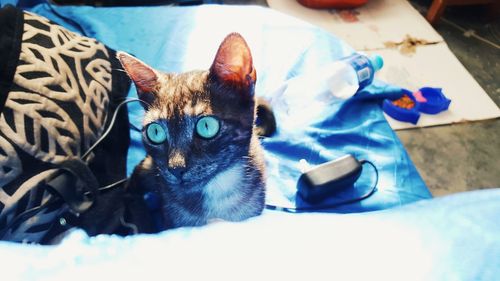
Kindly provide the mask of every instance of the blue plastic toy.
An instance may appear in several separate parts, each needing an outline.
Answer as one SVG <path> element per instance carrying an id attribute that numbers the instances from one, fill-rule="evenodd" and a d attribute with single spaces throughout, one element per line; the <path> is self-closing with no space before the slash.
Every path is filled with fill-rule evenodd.
<path id="1" fill-rule="evenodd" d="M 385 99 L 382 106 L 383 110 L 386 114 L 399 121 L 407 122 L 417 124 L 421 113 L 432 114 L 437 114 L 448 109 L 451 102 L 442 92 L 441 88 L 422 87 L 415 93 L 403 88 L 401 96 L 406 94 L 414 103 L 414 107 L 409 109 L 400 107 L 394 104 L 393 100 Z"/>

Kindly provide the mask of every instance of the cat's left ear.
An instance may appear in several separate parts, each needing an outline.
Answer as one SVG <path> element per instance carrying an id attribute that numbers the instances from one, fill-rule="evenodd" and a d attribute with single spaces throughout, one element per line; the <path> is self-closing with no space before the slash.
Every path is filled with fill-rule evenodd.
<path id="1" fill-rule="evenodd" d="M 218 50 L 214 61 L 210 69 L 210 75 L 220 82 L 236 86 L 248 88 L 253 95 L 253 87 L 256 81 L 256 72 L 253 66 L 252 58 L 250 50 L 244 38 L 239 33 L 231 33 L 222 42 Z"/>
<path id="2" fill-rule="evenodd" d="M 139 99 L 149 104 L 152 104 L 156 97 L 154 93 L 157 89 L 158 85 L 158 76 L 155 70 L 149 66 L 145 63 L 134 57 L 126 53 L 122 52 L 117 52 L 117 58 L 121 63 L 125 71 L 136 86 L 138 93 Z"/>

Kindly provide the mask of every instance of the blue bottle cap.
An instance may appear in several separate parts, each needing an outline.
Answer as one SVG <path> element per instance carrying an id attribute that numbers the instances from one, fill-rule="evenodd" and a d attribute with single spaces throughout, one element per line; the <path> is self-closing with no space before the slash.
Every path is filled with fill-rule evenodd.
<path id="1" fill-rule="evenodd" d="M 374 68 L 375 71 L 377 71 L 381 69 L 383 67 L 384 63 L 383 59 L 380 55 L 376 54 L 371 56 L 370 55 L 369 59 L 371 63 Z"/>
<path id="2" fill-rule="evenodd" d="M 419 101 L 419 110 L 424 113 L 431 114 L 436 114 L 445 110 L 447 110 L 451 102 L 451 100 L 446 97 L 442 92 L 441 88 L 424 87 L 419 89 L 420 92 L 425 101 Z"/>
<path id="3" fill-rule="evenodd" d="M 406 89 L 402 89 L 402 97 L 405 93 L 414 103 L 414 107 L 410 109 L 402 108 L 394 105 L 392 100 L 385 99 L 382 106 L 383 110 L 386 114 L 399 121 L 407 122 L 417 124 L 420 116 L 419 109 L 419 104 L 416 100 L 411 91 Z"/>

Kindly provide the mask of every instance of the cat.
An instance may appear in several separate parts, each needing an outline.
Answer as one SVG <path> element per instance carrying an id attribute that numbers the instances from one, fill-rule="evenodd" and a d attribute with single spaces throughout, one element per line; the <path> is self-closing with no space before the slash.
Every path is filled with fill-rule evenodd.
<path id="1" fill-rule="evenodd" d="M 265 204 L 265 165 L 262 150 L 255 127 L 257 105 L 255 95 L 256 71 L 253 64 L 250 50 L 244 38 L 239 33 L 231 33 L 221 42 L 211 67 L 205 71 L 193 71 L 177 74 L 160 72 L 124 52 L 118 52 L 117 57 L 136 87 L 138 95 L 145 109 L 142 133 L 146 156 L 134 170 L 127 187 L 127 192 L 136 195 L 127 208 L 127 220 L 137 226 L 140 232 L 154 232 L 184 226 L 202 226 L 214 220 L 241 221 L 261 214 Z M 145 203 L 138 199 L 151 194 L 157 201 L 157 216 L 150 218 L 145 211 L 136 212 L 133 207 L 143 211 Z"/>

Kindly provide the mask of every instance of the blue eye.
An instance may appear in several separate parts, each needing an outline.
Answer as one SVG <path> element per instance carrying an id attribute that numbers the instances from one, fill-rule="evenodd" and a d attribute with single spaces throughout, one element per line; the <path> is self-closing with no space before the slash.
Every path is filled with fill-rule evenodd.
<path id="1" fill-rule="evenodd" d="M 152 123 L 147 126 L 146 133 L 146 135 L 148 139 L 151 143 L 157 144 L 161 144 L 162 143 L 167 139 L 167 135 L 166 131 L 160 124 L 156 123 Z"/>
<path id="2" fill-rule="evenodd" d="M 208 139 L 212 138 L 216 136 L 220 129 L 220 124 L 218 119 L 212 116 L 204 116 L 199 119 L 196 124 L 196 132 L 199 136 L 203 138 Z"/>

